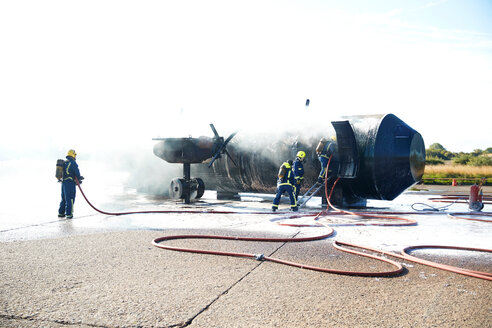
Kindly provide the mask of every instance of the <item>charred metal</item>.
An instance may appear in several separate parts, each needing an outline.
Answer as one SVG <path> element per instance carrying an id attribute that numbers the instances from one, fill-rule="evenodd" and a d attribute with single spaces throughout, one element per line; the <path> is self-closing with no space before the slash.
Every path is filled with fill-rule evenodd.
<path id="1" fill-rule="evenodd" d="M 348 117 L 344 120 L 331 122 L 319 132 L 300 132 L 272 134 L 267 137 L 261 136 L 249 136 L 243 131 L 230 143 L 236 132 L 232 134 L 225 140 L 219 136 L 213 126 L 214 137 L 186 138 L 159 138 L 154 147 L 154 154 L 168 163 L 184 163 L 184 184 L 198 185 L 189 189 L 178 187 L 179 192 L 170 192 L 173 197 L 187 200 L 188 196 L 201 196 L 205 187 L 215 190 L 220 194 L 236 195 L 240 192 L 274 193 L 276 189 L 276 174 L 281 163 L 288 159 L 294 159 L 297 151 L 302 150 L 306 152 L 305 163 L 304 188 L 306 189 L 316 182 L 321 167 L 315 149 L 320 138 L 336 134 L 337 146 L 331 165 L 340 179 L 335 194 L 339 195 L 336 203 L 364 205 L 367 199 L 392 200 L 422 178 L 425 166 L 425 145 L 421 135 L 393 114 L 384 115 L 356 116 Z M 200 177 L 200 181 L 193 182 L 189 174 L 189 164 L 194 164 L 194 174 Z M 176 183 L 174 179 L 170 186 L 176 190 Z"/>

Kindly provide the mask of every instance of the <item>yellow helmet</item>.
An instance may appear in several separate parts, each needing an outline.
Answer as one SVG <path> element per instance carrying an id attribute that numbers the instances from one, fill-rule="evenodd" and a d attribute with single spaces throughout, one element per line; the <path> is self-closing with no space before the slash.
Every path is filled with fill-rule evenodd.
<path id="1" fill-rule="evenodd" d="M 296 156 L 300 158 L 300 159 L 304 159 L 306 155 L 307 154 L 303 151 L 298 151 Z"/>
<path id="2" fill-rule="evenodd" d="M 336 141 L 336 137 L 337 136 L 333 135 L 329 138 L 333 141 Z"/>
<path id="3" fill-rule="evenodd" d="M 67 156 L 73 157 L 75 160 L 77 155 L 75 151 L 76 150 L 70 149 L 67 154 Z"/>

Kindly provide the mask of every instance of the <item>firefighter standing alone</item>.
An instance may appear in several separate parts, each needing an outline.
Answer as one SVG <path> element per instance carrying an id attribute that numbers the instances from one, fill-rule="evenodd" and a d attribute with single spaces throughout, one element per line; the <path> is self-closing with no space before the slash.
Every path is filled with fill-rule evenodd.
<path id="1" fill-rule="evenodd" d="M 298 211 L 297 203 L 296 199 L 294 195 L 294 184 L 295 182 L 294 177 L 294 173 L 292 169 L 293 162 L 290 159 L 288 162 L 284 162 L 281 166 L 278 174 L 277 187 L 277 191 L 275 199 L 273 201 L 272 211 L 276 211 L 278 208 L 282 194 L 286 193 L 289 195 L 290 201 L 291 211 Z"/>
<path id="2" fill-rule="evenodd" d="M 66 159 L 63 163 L 63 171 L 61 176 L 59 177 L 57 171 L 57 177 L 62 184 L 61 193 L 61 200 L 58 212 L 58 217 L 63 218 L 61 217 L 73 218 L 73 206 L 75 201 L 76 189 L 76 183 L 75 179 L 78 179 L 79 183 L 84 179 L 80 174 L 78 166 L 76 162 L 76 153 L 74 149 L 70 149 L 67 154 Z"/>

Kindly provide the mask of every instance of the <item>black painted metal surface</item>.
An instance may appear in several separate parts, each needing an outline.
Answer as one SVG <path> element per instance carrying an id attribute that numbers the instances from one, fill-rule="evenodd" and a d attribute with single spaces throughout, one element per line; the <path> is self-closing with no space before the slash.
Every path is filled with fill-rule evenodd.
<path id="1" fill-rule="evenodd" d="M 392 200 L 409 187 L 420 180 L 423 174 L 425 166 L 425 145 L 421 135 L 393 114 L 388 114 L 383 116 L 368 116 L 354 117 L 350 120 L 355 134 L 360 154 L 360 168 L 359 175 L 353 180 L 343 180 L 345 194 L 368 199 Z"/>
<path id="2" fill-rule="evenodd" d="M 154 146 L 153 152 L 158 157 L 170 163 L 201 163 L 213 156 L 216 146 L 214 143 L 212 138 L 204 137 L 198 138 L 172 138 L 154 139 L 159 141 Z"/>
<path id="3" fill-rule="evenodd" d="M 335 129 L 337 137 L 336 141 L 337 147 L 338 157 L 340 165 L 338 173 L 338 177 L 345 178 L 354 178 L 358 176 L 360 159 L 359 158 L 359 153 L 357 144 L 353 130 L 350 123 L 347 119 L 346 121 L 336 121 L 331 123 Z"/>
<path id="4" fill-rule="evenodd" d="M 358 164 L 356 177 L 342 178 L 339 183 L 346 204 L 366 199 L 392 200 L 409 187 L 421 179 L 425 165 L 425 147 L 421 135 L 391 113 L 386 115 L 356 116 L 346 118 L 352 127 L 359 158 L 353 162 Z M 245 192 L 274 192 L 276 188 L 276 177 L 279 166 L 288 159 L 294 159 L 298 149 L 306 152 L 304 167 L 305 171 L 304 187 L 302 192 L 308 189 L 317 179 L 320 169 L 320 164 L 315 151 L 316 145 L 321 137 L 327 138 L 336 134 L 330 122 L 326 120 L 326 126 L 316 130 L 309 129 L 296 133 L 271 132 L 267 135 L 248 135 L 243 131 L 229 144 L 228 149 L 237 164 L 236 167 L 228 157 L 219 158 L 209 169 L 204 163 L 192 166 L 192 176 L 200 177 L 204 180 L 206 188 L 230 193 Z M 334 172 L 338 172 L 338 152 L 334 157 L 330 166 Z"/>

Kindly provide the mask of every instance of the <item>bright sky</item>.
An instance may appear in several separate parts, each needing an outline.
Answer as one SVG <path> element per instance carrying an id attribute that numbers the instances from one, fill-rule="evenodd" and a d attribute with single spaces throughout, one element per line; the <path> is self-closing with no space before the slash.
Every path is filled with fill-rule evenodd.
<path id="1" fill-rule="evenodd" d="M 393 113 L 422 134 L 427 147 L 437 141 L 450 151 L 468 151 L 492 147 L 492 2 L 488 0 L 424 0 L 266 1 L 26 1 L 0 1 L 0 106 L 3 116 L 0 132 L 0 159 L 26 152 L 52 152 L 75 148 L 80 153 L 145 143 L 152 149 L 152 136 L 212 135 L 207 124 L 214 122 L 220 133 L 225 135 L 238 128 L 246 130 L 261 126 L 267 129 L 304 124 L 309 121 L 332 120 L 342 115 Z M 307 97 L 312 101 L 309 109 L 303 107 Z M 184 126 L 185 119 L 193 122 L 193 128 Z"/>

